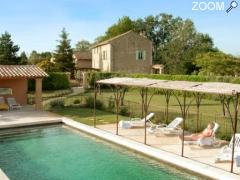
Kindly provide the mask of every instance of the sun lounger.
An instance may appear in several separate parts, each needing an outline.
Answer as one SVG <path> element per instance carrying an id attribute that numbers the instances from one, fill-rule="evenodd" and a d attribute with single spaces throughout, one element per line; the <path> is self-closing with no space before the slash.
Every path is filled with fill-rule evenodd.
<path id="1" fill-rule="evenodd" d="M 9 110 L 9 106 L 5 103 L 4 97 L 0 96 L 0 110 Z"/>
<path id="2" fill-rule="evenodd" d="M 215 163 L 222 162 L 227 162 L 232 161 L 232 152 L 233 140 L 233 136 L 229 144 L 230 145 L 223 146 L 218 154 L 215 159 Z M 240 154 L 240 134 L 238 133 L 236 134 L 235 135 L 235 145 L 234 154 L 234 158 L 238 157 Z"/>
<path id="3" fill-rule="evenodd" d="M 142 119 L 138 118 L 132 118 L 132 119 L 127 121 L 121 120 L 119 123 L 119 127 L 124 128 L 122 129 L 127 129 L 137 127 L 144 127 L 145 125 L 145 118 Z M 146 118 L 146 122 L 150 123 L 151 124 L 152 124 L 150 120 L 154 115 L 154 113 L 151 113 L 147 115 Z"/>
<path id="4" fill-rule="evenodd" d="M 166 124 L 154 125 L 152 125 L 149 129 L 148 127 L 148 132 L 150 133 L 154 133 L 156 135 L 160 134 L 171 135 L 177 135 L 181 132 L 181 128 L 177 127 L 182 123 L 183 119 L 184 118 L 178 117 L 176 117 L 172 122 L 167 125 Z"/>
<path id="5" fill-rule="evenodd" d="M 201 146 L 214 146 L 212 145 L 217 144 L 217 142 L 215 136 L 216 133 L 219 128 L 219 124 L 214 122 L 214 124 L 212 136 L 208 137 L 204 137 L 197 139 L 199 140 L 193 141 L 184 141 L 184 144 L 189 144 L 187 145 L 193 144 Z"/>
<path id="6" fill-rule="evenodd" d="M 16 109 L 21 109 L 22 106 L 18 103 L 16 102 L 15 98 L 11 97 L 7 98 L 7 101 L 9 106 L 11 110 Z"/>

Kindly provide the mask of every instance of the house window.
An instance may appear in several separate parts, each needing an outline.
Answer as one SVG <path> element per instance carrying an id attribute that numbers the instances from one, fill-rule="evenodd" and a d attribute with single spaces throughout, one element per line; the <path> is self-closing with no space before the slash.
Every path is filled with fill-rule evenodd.
<path id="1" fill-rule="evenodd" d="M 137 50 L 136 53 L 136 60 L 145 60 L 146 58 L 146 52 L 142 50 Z"/>
<path id="2" fill-rule="evenodd" d="M 107 59 L 107 51 L 103 51 L 102 55 L 102 59 L 105 60 Z"/>
<path id="3" fill-rule="evenodd" d="M 0 88 L 0 95 L 12 95 L 12 88 Z"/>

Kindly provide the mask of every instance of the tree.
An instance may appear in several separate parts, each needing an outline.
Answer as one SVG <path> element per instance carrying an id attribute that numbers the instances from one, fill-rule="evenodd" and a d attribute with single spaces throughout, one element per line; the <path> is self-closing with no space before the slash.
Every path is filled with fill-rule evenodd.
<path id="1" fill-rule="evenodd" d="M 213 49 L 213 41 L 208 35 L 199 33 L 196 30 L 194 25 L 192 21 L 188 19 L 184 20 L 179 17 L 174 17 L 168 14 L 160 14 L 156 16 L 148 16 L 143 19 L 137 19 L 135 22 L 135 31 L 143 34 L 153 42 L 153 59 L 154 63 L 161 63 L 165 65 L 165 72 L 172 74 L 190 74 L 196 70 L 194 63 L 197 53 L 205 51 L 209 51 Z"/>
<path id="2" fill-rule="evenodd" d="M 210 52 L 206 53 L 203 53 L 198 55 L 196 59 L 196 66 L 199 67 L 199 74 L 204 75 L 220 75 L 222 76 L 229 75 L 233 76 L 240 75 L 240 58 L 233 57 L 232 55 L 229 55 L 222 52 Z"/>
<path id="3" fill-rule="evenodd" d="M 20 60 L 19 64 L 24 65 L 28 64 L 28 59 L 26 53 L 23 51 L 20 55 Z"/>
<path id="4" fill-rule="evenodd" d="M 47 60 L 42 60 L 42 61 L 36 64 L 36 65 L 42 69 L 47 72 L 54 72 L 55 71 L 54 67 L 54 63 L 50 61 L 52 60 L 50 59 L 45 59 Z"/>
<path id="5" fill-rule="evenodd" d="M 38 64 L 42 62 L 43 61 L 48 60 L 49 60 L 49 62 L 52 57 L 52 53 L 50 52 L 46 52 L 38 53 L 38 52 L 34 50 L 35 51 L 32 51 L 29 57 L 29 63 L 32 64 Z"/>
<path id="6" fill-rule="evenodd" d="M 71 40 L 67 38 L 69 36 L 64 27 L 60 35 L 60 40 L 58 40 L 59 44 L 58 43 L 54 56 L 55 60 L 55 65 L 58 70 L 64 72 L 71 72 L 71 73 L 73 77 L 74 69 L 74 65 L 72 55 L 73 55 L 73 51 L 70 44 Z"/>
<path id="7" fill-rule="evenodd" d="M 19 64 L 20 59 L 17 55 L 17 53 L 19 50 L 20 49 L 18 45 L 14 45 L 13 41 L 11 39 L 11 35 L 7 32 L 5 32 L 5 33 L 1 35 L 0 40 L 0 64 Z"/>
<path id="8" fill-rule="evenodd" d="M 124 33 L 130 30 L 134 29 L 134 22 L 127 16 L 123 16 L 123 17 L 119 19 L 117 23 L 112 25 L 112 26 L 109 27 L 105 34 L 106 35 L 100 36 L 96 38 L 97 42 L 100 42 L 111 38 Z"/>
<path id="9" fill-rule="evenodd" d="M 90 49 L 91 43 L 89 41 L 85 40 L 80 40 L 82 41 L 77 42 L 76 46 L 74 50 L 77 51 L 88 51 Z"/>

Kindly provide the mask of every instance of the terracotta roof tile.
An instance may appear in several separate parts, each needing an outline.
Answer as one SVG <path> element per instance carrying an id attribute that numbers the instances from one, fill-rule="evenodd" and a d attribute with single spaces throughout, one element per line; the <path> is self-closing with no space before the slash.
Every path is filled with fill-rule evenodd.
<path id="1" fill-rule="evenodd" d="M 0 79 L 11 78 L 40 78 L 47 77 L 48 75 L 47 73 L 40 68 L 35 65 L 0 65 Z"/>

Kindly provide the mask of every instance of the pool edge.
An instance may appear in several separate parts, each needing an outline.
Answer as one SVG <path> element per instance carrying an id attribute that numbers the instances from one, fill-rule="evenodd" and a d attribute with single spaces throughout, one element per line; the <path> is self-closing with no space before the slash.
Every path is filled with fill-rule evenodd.
<path id="1" fill-rule="evenodd" d="M 5 174 L 1 168 L 0 169 L 0 179 L 3 180 L 9 180 L 9 179 L 6 174 Z"/>
<path id="2" fill-rule="evenodd" d="M 63 117 L 62 120 L 63 123 L 69 126 L 77 129 L 92 135 L 96 136 L 113 143 L 117 144 L 145 155 L 153 158 L 157 160 L 163 161 L 167 163 L 186 170 L 200 175 L 209 178 L 214 179 L 231 180 L 235 180 L 240 178 L 240 176 L 220 169 L 215 167 L 198 162 L 175 154 L 160 150 L 150 146 L 145 145 L 141 143 L 119 136 L 113 134 L 84 124 L 75 121 L 69 118 Z"/>

